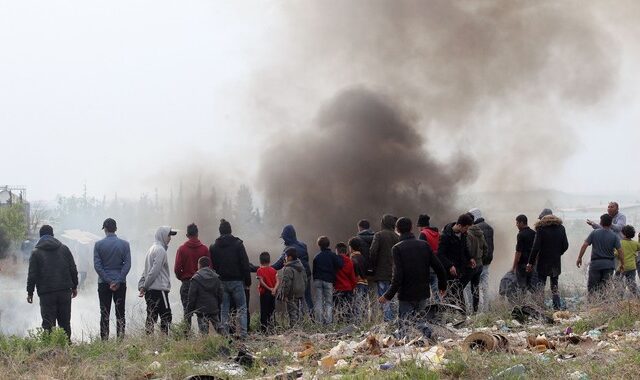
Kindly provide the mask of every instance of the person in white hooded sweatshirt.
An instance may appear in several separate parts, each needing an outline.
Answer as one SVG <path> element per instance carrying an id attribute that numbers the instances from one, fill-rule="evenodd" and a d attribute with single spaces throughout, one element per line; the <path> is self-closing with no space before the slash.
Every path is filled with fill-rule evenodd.
<path id="1" fill-rule="evenodd" d="M 147 305 L 146 332 L 148 335 L 153 333 L 155 324 L 160 316 L 160 328 L 163 333 L 168 334 L 169 326 L 172 320 L 172 317 L 168 295 L 171 286 L 170 281 L 170 275 L 167 254 L 167 248 L 172 236 L 178 234 L 168 226 L 162 226 L 157 229 L 155 236 L 155 241 L 147 253 L 145 261 L 144 271 L 138 284 L 138 288 L 140 292 L 139 297 L 144 297 Z"/>

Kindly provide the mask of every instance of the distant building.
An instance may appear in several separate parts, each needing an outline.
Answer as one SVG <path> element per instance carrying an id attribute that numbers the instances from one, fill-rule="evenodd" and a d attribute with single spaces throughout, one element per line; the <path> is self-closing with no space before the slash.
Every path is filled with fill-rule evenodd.
<path id="1" fill-rule="evenodd" d="M 18 204 L 22 206 L 27 224 L 28 227 L 30 219 L 30 205 L 26 198 L 26 187 L 20 186 L 2 185 L 4 186 L 0 186 L 0 208 L 5 207 L 10 207 L 11 205 Z"/>

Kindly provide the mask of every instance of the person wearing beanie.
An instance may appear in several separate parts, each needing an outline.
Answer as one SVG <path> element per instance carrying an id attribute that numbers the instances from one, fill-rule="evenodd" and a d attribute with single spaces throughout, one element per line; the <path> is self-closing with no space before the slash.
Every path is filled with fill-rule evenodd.
<path id="1" fill-rule="evenodd" d="M 102 228 L 105 234 L 105 238 L 95 243 L 94 248 L 94 268 L 98 276 L 98 291 L 100 307 L 100 335 L 102 340 L 107 340 L 109 336 L 109 322 L 112 301 L 115 307 L 116 321 L 116 331 L 118 339 L 123 339 L 125 330 L 126 277 L 131 267 L 131 256 L 129 243 L 116 235 L 117 226 L 115 219 L 107 218 L 103 223 Z"/>
<path id="2" fill-rule="evenodd" d="M 480 306 L 479 304 L 480 311 L 488 311 L 488 295 L 489 285 L 490 265 L 493 259 L 494 249 L 494 229 L 486 222 L 480 209 L 476 208 L 472 208 L 469 212 L 474 217 L 474 226 L 479 227 L 483 234 L 487 245 L 487 251 L 480 264 L 482 264 L 482 271 L 480 274 L 480 282 L 479 286 L 480 296 Z"/>
<path id="3" fill-rule="evenodd" d="M 231 302 L 237 307 L 240 326 L 240 338 L 245 339 L 248 333 L 247 324 L 247 309 L 248 307 L 245 292 L 245 287 L 250 287 L 251 283 L 250 267 L 248 257 L 242 240 L 232 235 L 231 223 L 222 218 L 219 228 L 220 236 L 216 240 L 209 248 L 213 268 L 218 274 L 223 284 L 223 300 L 221 310 L 221 321 L 222 325 L 221 329 L 224 334 L 229 335 L 230 314 Z"/>
<path id="4" fill-rule="evenodd" d="M 28 271 L 27 286 L 27 300 L 29 304 L 33 303 L 33 293 L 36 289 L 40 300 L 40 308 L 43 330 L 50 332 L 56 324 L 65 331 L 70 342 L 71 335 L 71 300 L 77 296 L 78 274 L 74 259 L 68 247 L 54 238 L 53 228 L 49 225 L 43 225 L 39 231 L 40 237 L 30 258 Z"/>
<path id="5" fill-rule="evenodd" d="M 188 240 L 179 247 L 177 251 L 174 267 L 174 272 L 178 280 L 181 280 L 180 295 L 185 321 L 185 333 L 191 333 L 192 317 L 187 311 L 189 289 L 192 278 L 199 269 L 199 258 L 206 257 L 210 259 L 209 249 L 197 238 L 199 233 L 197 224 L 193 223 L 187 226 L 187 231 L 186 236 Z"/>

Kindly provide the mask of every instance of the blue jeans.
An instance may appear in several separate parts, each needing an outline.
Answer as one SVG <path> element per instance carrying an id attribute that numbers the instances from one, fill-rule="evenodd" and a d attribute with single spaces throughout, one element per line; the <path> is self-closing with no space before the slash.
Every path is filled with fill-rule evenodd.
<path id="1" fill-rule="evenodd" d="M 384 321 L 387 322 L 392 321 L 395 317 L 395 311 L 394 313 L 395 306 L 395 302 L 393 300 L 383 304 L 383 309 Z M 378 295 L 379 297 L 386 293 L 386 292 L 390 286 L 390 281 L 377 281 L 377 287 Z"/>
<path id="2" fill-rule="evenodd" d="M 488 293 L 489 287 L 489 269 L 490 265 L 483 265 L 481 275 L 480 273 L 479 294 L 479 309 L 482 313 L 488 311 L 489 305 L 489 297 Z"/>
<path id="3" fill-rule="evenodd" d="M 429 278 L 430 286 L 431 298 L 433 302 L 437 302 L 438 303 L 442 302 L 442 301 L 439 294 L 438 279 L 437 275 L 436 274 L 433 270 L 431 270 L 430 275 L 430 280 Z"/>
<path id="4" fill-rule="evenodd" d="M 317 323 L 326 324 L 332 323 L 333 311 L 333 283 L 320 280 L 314 280 L 313 284 L 314 284 L 315 297 L 314 302 L 314 315 Z"/>
<path id="5" fill-rule="evenodd" d="M 399 326 L 399 339 L 401 339 L 409 334 L 409 328 L 413 327 L 420 331 L 424 337 L 429 338 L 431 337 L 432 332 L 431 328 L 427 325 L 425 320 L 420 320 L 425 318 L 424 311 L 428 302 L 428 298 L 423 300 L 414 302 L 404 301 L 399 301 L 399 318 L 398 322 Z"/>
<path id="6" fill-rule="evenodd" d="M 240 320 L 240 337 L 247 337 L 247 309 L 244 285 L 244 281 L 223 281 L 223 300 L 221 310 L 221 316 L 222 330 L 223 334 L 228 334 L 229 332 L 230 309 L 231 299 L 236 307 L 237 314 Z"/>

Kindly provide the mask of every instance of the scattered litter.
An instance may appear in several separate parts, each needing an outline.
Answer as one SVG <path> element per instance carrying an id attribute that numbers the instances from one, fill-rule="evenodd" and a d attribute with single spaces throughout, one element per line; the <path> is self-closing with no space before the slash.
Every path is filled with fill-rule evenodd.
<path id="1" fill-rule="evenodd" d="M 243 350 L 240 350 L 237 355 L 234 359 L 235 362 L 243 366 L 248 367 L 252 367 L 254 363 L 255 359 L 251 354 Z"/>
<path id="2" fill-rule="evenodd" d="M 385 363 L 380 365 L 380 370 L 389 370 L 394 368 L 396 366 L 392 363 Z"/>
<path id="3" fill-rule="evenodd" d="M 573 359 L 577 357 L 577 355 L 573 353 L 568 353 L 570 354 L 563 354 L 556 356 L 556 360 L 559 362 L 562 362 L 568 360 Z"/>
<path id="4" fill-rule="evenodd" d="M 238 376 L 242 377 L 246 375 L 246 371 L 240 364 L 236 363 L 230 363 L 215 361 L 209 361 L 200 363 L 194 365 L 193 370 L 195 372 L 211 373 L 212 372 L 221 372 L 229 376 Z"/>
<path id="5" fill-rule="evenodd" d="M 572 380 L 589 380 L 589 378 L 587 374 L 583 372 L 579 371 L 572 372 L 574 373 L 569 374 L 569 379 Z"/>
<path id="6" fill-rule="evenodd" d="M 554 324 L 554 319 L 546 315 L 543 311 L 533 307 L 525 305 L 526 306 L 515 306 L 512 310 L 511 316 L 521 323 L 525 323 L 530 319 L 542 321 L 548 324 Z"/>
<path id="7" fill-rule="evenodd" d="M 321 368 L 328 371 L 332 370 L 335 366 L 337 362 L 338 361 L 334 358 L 330 356 L 326 356 L 319 361 L 318 364 Z"/>
<path id="8" fill-rule="evenodd" d="M 308 343 L 305 343 L 304 349 L 300 352 L 295 353 L 294 356 L 299 359 L 302 359 L 312 355 L 316 353 L 315 349 L 312 343 L 310 342 L 306 342 Z"/>
<path id="9" fill-rule="evenodd" d="M 545 335 L 539 335 L 535 337 L 533 336 L 528 336 L 527 339 L 528 347 L 534 351 L 541 353 L 546 351 L 549 349 L 555 349 L 554 343 L 548 339 Z"/>
<path id="10" fill-rule="evenodd" d="M 339 343 L 329 351 L 328 355 L 336 359 L 336 360 L 353 356 L 359 343 L 353 342 L 348 343 L 344 341 L 339 341 Z"/>
<path id="11" fill-rule="evenodd" d="M 523 364 L 518 364 L 518 365 L 511 367 L 500 372 L 496 375 L 489 378 L 494 380 L 503 379 L 519 379 L 524 378 L 524 374 L 526 373 L 526 368 Z"/>
<path id="12" fill-rule="evenodd" d="M 463 344 L 463 348 L 469 350 L 492 351 L 504 351 L 508 350 L 509 346 L 509 342 L 507 338 L 503 335 L 499 334 L 489 334 L 482 332 L 476 332 L 471 334 L 464 340 Z"/>
<path id="13" fill-rule="evenodd" d="M 349 366 L 348 362 L 346 360 L 342 359 L 338 360 L 335 366 L 335 368 L 339 370 L 348 368 Z"/>
<path id="14" fill-rule="evenodd" d="M 285 366 L 285 370 L 283 373 L 279 373 L 274 376 L 273 377 L 274 380 L 294 380 L 303 376 L 303 372 L 302 368 L 286 367 Z"/>
<path id="15" fill-rule="evenodd" d="M 592 329 L 594 330 L 591 330 L 586 334 L 590 337 L 595 340 L 599 340 L 602 334 L 602 332 L 601 331 L 597 329 Z"/>

